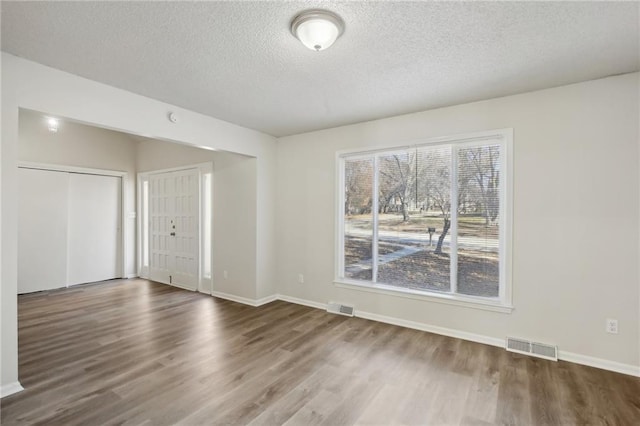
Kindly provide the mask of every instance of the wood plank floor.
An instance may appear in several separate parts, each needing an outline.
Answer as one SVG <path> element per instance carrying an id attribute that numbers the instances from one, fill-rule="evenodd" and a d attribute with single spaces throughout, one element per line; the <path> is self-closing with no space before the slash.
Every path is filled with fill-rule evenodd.
<path id="1" fill-rule="evenodd" d="M 306 425 L 393 424 L 422 425 L 477 425 L 500 424 L 534 425 L 605 424 L 627 425 L 640 424 L 640 379 L 564 362 L 552 362 L 508 353 L 502 349 L 371 321 L 328 314 L 323 311 L 278 301 L 255 308 L 143 280 L 122 280 L 19 296 L 19 334 L 20 380 L 26 391 L 1 399 L 1 424 L 84 425 L 121 424 L 133 425 L 196 424 Z"/>

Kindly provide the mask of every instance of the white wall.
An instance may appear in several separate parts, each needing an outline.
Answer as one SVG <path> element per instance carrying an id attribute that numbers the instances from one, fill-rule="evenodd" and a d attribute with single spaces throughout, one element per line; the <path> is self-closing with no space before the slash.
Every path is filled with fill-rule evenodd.
<path id="1" fill-rule="evenodd" d="M 275 287 L 273 265 L 275 260 L 273 234 L 274 213 L 273 194 L 275 182 L 275 138 L 243 127 L 82 78 L 28 61 L 2 52 L 2 67 L 2 130 L 0 172 L 1 194 L 0 198 L 1 260 L 0 264 L 1 340 L 0 384 L 3 391 L 12 387 L 18 380 L 17 345 L 17 264 L 16 253 L 17 241 L 16 182 L 18 154 L 18 112 L 20 108 L 42 112 L 97 126 L 162 140 L 174 141 L 201 147 L 208 147 L 255 157 L 257 174 L 256 241 L 256 275 L 261 278 L 255 282 L 257 294 Z M 178 123 L 172 123 L 166 118 L 169 111 L 175 112 L 179 118 Z"/>
<path id="2" fill-rule="evenodd" d="M 127 172 L 124 182 L 124 207 L 125 215 L 122 219 L 127 225 L 123 248 L 125 255 L 125 276 L 131 276 L 136 274 L 135 255 L 135 241 L 136 219 L 128 215 L 135 212 L 136 148 L 137 142 L 127 135 L 122 133 L 62 120 L 58 133 L 52 133 L 48 131 L 42 114 L 22 109 L 19 113 L 19 129 L 18 160 L 21 161 L 119 171 Z"/>
<path id="3" fill-rule="evenodd" d="M 187 145 L 131 136 L 123 133 L 68 121 L 61 121 L 59 131 L 55 133 L 48 132 L 44 114 L 21 109 L 19 116 L 19 131 L 18 160 L 22 161 L 122 171 L 127 171 L 125 211 L 136 212 L 135 185 L 137 173 L 209 162 L 214 163 L 214 291 L 252 299 L 256 299 L 256 209 L 257 171 L 255 158 L 237 154 L 195 148 Z M 129 223 L 126 239 L 126 276 L 136 275 L 135 251 L 136 231 L 136 218 L 125 218 Z M 227 280 L 223 275 L 224 270 L 229 271 Z"/>
<path id="4" fill-rule="evenodd" d="M 18 108 L 30 109 L 129 133 L 247 155 L 256 159 L 243 161 L 231 169 L 245 177 L 255 168 L 255 278 L 255 286 L 247 290 L 246 297 L 263 298 L 276 292 L 321 303 L 333 300 L 352 302 L 362 311 L 497 338 L 510 334 L 558 344 L 561 350 L 621 365 L 640 366 L 638 339 L 640 335 L 639 242 L 640 156 L 638 138 L 638 73 L 503 98 L 283 138 L 278 141 L 267 135 L 59 71 L 2 52 L 2 139 L 0 147 L 0 228 L 2 235 L 0 250 L 1 361 L 0 382 L 3 390 L 17 382 L 16 226 L 16 164 L 18 160 Z M 514 205 L 514 313 L 504 314 L 354 291 L 333 287 L 335 195 L 335 151 L 343 149 L 385 145 L 423 138 L 507 127 L 515 128 Z M 619 335 L 604 335 L 604 321 L 608 316 L 620 319 Z M 180 121 L 173 125 L 165 117 L 170 110 L 177 113 Z M 297 284 L 297 273 L 305 273 L 305 284 Z M 593 205 L 596 198 L 597 206 L 585 210 L 584 203 Z"/>
<path id="5" fill-rule="evenodd" d="M 257 204 L 256 231 L 257 247 L 256 256 L 257 279 L 256 286 L 256 296 L 258 300 L 267 298 L 277 293 L 276 268 L 276 223 L 275 202 L 277 194 L 276 179 L 276 148 L 264 153 L 260 160 L 256 162 L 257 177 L 256 200 Z M 274 246 L 269 246 L 266 242 L 273 242 Z"/>
<path id="6" fill-rule="evenodd" d="M 145 140 L 139 142 L 137 150 L 137 168 L 139 172 L 158 170 L 191 165 L 206 162 L 214 162 L 213 211 L 213 256 L 213 291 L 253 300 L 257 294 L 256 273 L 256 231 L 257 209 L 256 197 L 257 185 L 256 158 L 219 151 L 211 151 L 155 140 Z M 224 278 L 223 270 L 228 272 L 227 279 Z"/>
<path id="7" fill-rule="evenodd" d="M 496 339 L 511 335 L 557 344 L 566 357 L 585 362 L 605 364 L 640 373 L 639 331 L 640 323 L 638 259 L 639 211 L 638 74 L 629 74 L 579 84 L 282 138 L 277 141 L 277 275 L 281 294 L 321 303 L 331 300 L 353 303 L 357 310 Z M 334 287 L 335 153 L 339 150 L 396 144 L 428 138 L 502 128 L 514 128 L 513 300 L 516 310 L 506 314 Z M 605 318 L 618 318 L 620 329 L 619 335 L 605 334 Z M 305 284 L 297 284 L 297 273 L 305 273 Z"/>

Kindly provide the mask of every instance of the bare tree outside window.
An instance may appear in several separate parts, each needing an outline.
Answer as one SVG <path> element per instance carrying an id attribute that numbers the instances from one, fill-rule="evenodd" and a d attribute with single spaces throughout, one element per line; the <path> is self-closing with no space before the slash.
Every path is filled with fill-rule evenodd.
<path id="1" fill-rule="evenodd" d="M 371 158 L 362 160 L 346 160 L 344 168 L 345 183 L 344 194 L 344 220 L 345 226 L 344 251 L 345 277 L 366 280 L 372 280 L 372 261 L 373 228 L 372 217 L 373 187 L 373 160 Z"/>
<path id="2" fill-rule="evenodd" d="M 435 291 L 452 291 L 451 262 L 455 262 L 457 273 L 453 280 L 457 284 L 456 291 L 462 294 L 487 297 L 497 297 L 499 293 L 499 248 L 501 144 L 476 145 L 447 145 L 425 146 L 397 151 L 377 153 L 344 162 L 344 253 L 345 277 L 413 289 Z M 456 241 L 455 258 L 451 254 L 452 238 Z M 373 207 L 375 186 L 377 189 L 377 206 Z M 373 240 L 375 225 L 378 239 Z M 452 208 L 456 208 L 456 215 L 452 218 Z M 451 235 L 452 229 L 457 229 L 456 235 Z"/>

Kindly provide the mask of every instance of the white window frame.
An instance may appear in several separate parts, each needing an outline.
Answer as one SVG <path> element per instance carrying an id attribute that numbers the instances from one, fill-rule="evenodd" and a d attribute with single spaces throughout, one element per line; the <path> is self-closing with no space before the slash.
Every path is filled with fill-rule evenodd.
<path id="1" fill-rule="evenodd" d="M 510 313 L 514 309 L 512 303 L 512 227 L 513 205 L 513 129 L 498 129 L 494 130 L 420 140 L 406 144 L 389 146 L 367 150 L 345 150 L 336 152 L 336 175 L 337 189 L 336 193 L 335 268 L 334 286 L 341 288 L 453 305 L 505 313 Z M 350 279 L 344 276 L 344 193 L 345 177 L 344 168 L 346 159 L 370 158 L 373 154 L 374 171 L 377 175 L 377 154 L 400 150 L 426 146 L 453 145 L 452 166 L 452 181 L 457 182 L 455 178 L 457 158 L 456 152 L 458 148 L 494 142 L 501 145 L 501 165 L 502 174 L 500 186 L 499 259 L 499 295 L 495 298 L 472 296 L 455 293 L 457 278 L 451 278 L 451 292 L 442 292 L 414 290 L 373 282 Z M 457 256 L 452 253 L 456 250 L 457 230 L 457 221 L 453 219 L 457 214 L 457 208 L 451 207 L 451 260 L 452 264 L 451 275 L 453 277 L 458 264 L 454 264 Z M 373 233 L 372 238 L 377 239 L 377 214 L 373 213 Z M 377 179 L 374 179 L 373 198 L 373 206 L 377 205 Z M 457 190 L 457 185 L 452 185 L 452 197 Z M 372 252 L 372 262 L 377 262 L 377 256 Z M 373 244 L 374 251 L 378 244 Z"/>

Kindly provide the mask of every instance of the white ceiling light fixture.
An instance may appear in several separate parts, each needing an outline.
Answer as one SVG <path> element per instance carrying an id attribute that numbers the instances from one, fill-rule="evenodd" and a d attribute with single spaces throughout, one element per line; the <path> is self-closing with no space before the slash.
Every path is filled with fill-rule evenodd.
<path id="1" fill-rule="evenodd" d="M 47 118 L 47 127 L 49 131 L 49 132 L 53 133 L 57 133 L 57 132 L 59 128 L 59 120 L 55 118 L 51 117 Z"/>
<path id="2" fill-rule="evenodd" d="M 312 50 L 319 51 L 326 49 L 331 46 L 344 31 L 344 21 L 336 14 L 329 11 L 317 9 L 300 12 L 292 21 L 291 26 L 291 33 L 297 38 L 308 48 Z"/>

